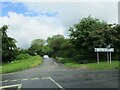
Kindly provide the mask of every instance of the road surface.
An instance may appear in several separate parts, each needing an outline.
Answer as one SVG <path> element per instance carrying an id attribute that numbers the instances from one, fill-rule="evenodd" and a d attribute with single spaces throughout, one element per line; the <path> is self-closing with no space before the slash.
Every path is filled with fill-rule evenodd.
<path id="1" fill-rule="evenodd" d="M 75 88 L 83 88 L 118 88 L 118 72 L 117 70 L 107 71 L 109 70 L 103 71 L 90 71 L 82 69 L 70 69 L 62 65 L 57 63 L 50 58 L 46 58 L 45 60 L 44 58 L 44 62 L 43 64 L 33 68 L 24 70 L 17 72 L 13 73 L 5 74 L 2 75 L 2 85 L 4 88 L 14 88 L 16 90 L 16 88 L 22 88 L 22 90 L 27 89 L 34 88 L 32 89 L 38 88 L 38 90 L 43 90 L 43 88 L 53 89 L 58 90 L 68 90 L 70 89 L 75 90 Z M 4 89 L 6 90 L 8 89 Z"/>

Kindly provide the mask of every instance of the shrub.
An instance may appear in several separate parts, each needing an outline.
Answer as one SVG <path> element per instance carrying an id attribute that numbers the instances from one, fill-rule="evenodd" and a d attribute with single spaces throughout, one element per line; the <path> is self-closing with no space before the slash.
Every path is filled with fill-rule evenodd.
<path id="1" fill-rule="evenodd" d="M 28 54 L 20 54 L 16 56 L 16 58 L 17 60 L 30 58 L 30 55 Z"/>
<path id="2" fill-rule="evenodd" d="M 57 57 L 55 58 L 56 62 L 64 64 L 65 63 L 71 62 L 75 62 L 75 60 L 70 58 L 67 58 Z"/>

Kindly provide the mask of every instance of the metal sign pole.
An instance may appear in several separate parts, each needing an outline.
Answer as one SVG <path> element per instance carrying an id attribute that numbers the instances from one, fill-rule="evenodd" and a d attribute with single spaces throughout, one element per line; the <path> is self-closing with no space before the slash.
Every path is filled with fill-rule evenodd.
<path id="1" fill-rule="evenodd" d="M 107 51 L 107 61 L 109 64 L 109 53 Z"/>
<path id="2" fill-rule="evenodd" d="M 110 53 L 110 64 L 111 62 L 111 51 Z"/>
<path id="3" fill-rule="evenodd" d="M 99 65 L 99 53 L 97 51 L 97 61 Z"/>

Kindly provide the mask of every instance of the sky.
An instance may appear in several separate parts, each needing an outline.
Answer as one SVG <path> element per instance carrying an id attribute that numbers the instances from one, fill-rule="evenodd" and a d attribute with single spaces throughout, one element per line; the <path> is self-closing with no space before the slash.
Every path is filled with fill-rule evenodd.
<path id="1" fill-rule="evenodd" d="M 33 39 L 37 39 L 39 38 L 43 39 L 47 39 L 47 38 L 57 34 L 61 34 L 65 36 L 66 37 L 68 37 L 69 33 L 69 28 L 74 25 L 74 24 L 79 22 L 82 18 L 87 17 L 90 15 L 95 18 L 105 21 L 108 23 L 118 23 L 118 2 L 115 0 L 114 2 L 112 1 L 107 1 L 107 2 L 96 0 L 98 1 L 86 2 L 67 2 L 54 2 L 56 1 L 51 2 L 45 1 L 47 2 L 35 2 L 35 0 L 31 2 L 11 2 L 7 0 L 5 3 L 5 1 L 1 3 L 0 4 L 0 12 L 3 12 L 1 13 L 0 14 L 0 27 L 5 24 L 10 25 L 8 30 L 7 33 L 9 36 L 15 38 L 17 41 L 17 46 L 21 48 L 26 48 L 30 47 L 31 42 Z"/>

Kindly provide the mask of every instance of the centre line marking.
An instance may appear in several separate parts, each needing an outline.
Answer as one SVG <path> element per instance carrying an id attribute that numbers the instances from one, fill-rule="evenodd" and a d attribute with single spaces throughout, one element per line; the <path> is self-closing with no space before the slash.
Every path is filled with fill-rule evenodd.
<path id="1" fill-rule="evenodd" d="M 33 78 L 30 80 L 36 80 L 40 78 L 38 78 Z"/>
<path id="2" fill-rule="evenodd" d="M 29 80 L 27 79 L 22 79 L 22 81 Z"/>
<path id="3" fill-rule="evenodd" d="M 4 82 L 8 82 L 8 80 L 3 80 L 5 81 L 1 81 Z"/>
<path id="4" fill-rule="evenodd" d="M 48 77 L 52 82 L 58 86 L 61 90 L 65 90 L 61 85 L 56 82 L 50 77 Z"/>
<path id="5" fill-rule="evenodd" d="M 64 71 L 66 71 L 66 69 L 61 70 Z"/>
<path id="6" fill-rule="evenodd" d="M 16 80 L 10 80 L 13 81 L 18 81 Z"/>

